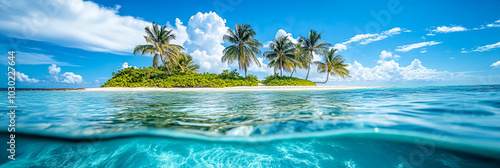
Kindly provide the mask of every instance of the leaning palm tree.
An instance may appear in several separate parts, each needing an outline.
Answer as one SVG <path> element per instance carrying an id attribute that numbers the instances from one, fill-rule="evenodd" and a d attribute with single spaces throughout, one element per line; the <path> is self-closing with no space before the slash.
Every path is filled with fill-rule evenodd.
<path id="1" fill-rule="evenodd" d="M 235 24 L 235 31 L 228 29 L 227 34 L 223 36 L 224 43 L 225 42 L 233 44 L 227 47 L 223 51 L 223 56 L 221 59 L 222 62 L 227 62 L 231 65 L 234 61 L 238 61 L 239 69 L 244 71 L 246 78 L 247 74 L 247 69 L 252 63 L 256 63 L 258 66 L 262 66 L 255 55 L 261 53 L 260 49 L 259 49 L 262 45 L 258 40 L 254 38 L 255 34 L 256 34 L 249 24 Z"/>
<path id="2" fill-rule="evenodd" d="M 331 49 L 324 52 L 324 56 L 323 61 L 325 62 L 316 61 L 313 63 L 318 65 L 317 71 L 321 73 L 327 73 L 327 77 L 325 82 L 316 82 L 319 83 L 326 83 L 328 80 L 330 75 L 337 75 L 345 79 L 345 76 L 350 77 L 351 77 L 349 74 L 349 70 L 345 67 L 349 66 L 343 62 L 345 61 L 341 55 L 335 55 L 336 50 L 338 49 Z"/>
<path id="3" fill-rule="evenodd" d="M 306 37 L 299 37 L 299 42 L 302 45 L 303 49 L 308 51 L 307 60 L 306 58 L 308 73 L 307 71 L 306 81 L 308 78 L 313 58 L 313 53 L 321 53 L 321 51 L 325 50 L 329 47 L 333 45 L 327 42 L 321 41 L 321 34 L 323 33 L 318 33 L 314 30 L 310 30 L 309 35 Z"/>
<path id="4" fill-rule="evenodd" d="M 170 75 L 171 73 L 170 69 L 168 64 L 174 64 L 181 65 L 177 61 L 180 56 L 181 56 L 181 52 L 184 48 L 180 45 L 170 44 L 170 41 L 175 40 L 175 36 L 171 30 L 167 30 L 165 25 L 160 27 L 157 23 L 152 22 L 152 27 L 146 27 L 145 30 L 146 34 L 144 37 L 148 44 L 142 45 L 137 45 L 134 50 L 133 54 L 135 55 L 139 52 L 142 56 L 148 54 L 153 56 L 153 67 L 157 68 L 160 59 L 166 69 Z"/>
<path id="5" fill-rule="evenodd" d="M 294 72 L 296 72 L 297 67 L 298 68 L 303 69 L 301 68 L 307 67 L 308 62 L 307 61 L 306 57 L 307 57 L 308 53 L 307 51 L 303 49 L 300 43 L 297 43 L 296 45 L 295 43 L 294 59 L 297 61 L 292 64 L 292 68 L 291 72 L 290 77 L 292 77 Z"/>
<path id="6" fill-rule="evenodd" d="M 273 40 L 269 46 L 270 50 L 265 52 L 264 52 L 263 56 L 269 61 L 269 66 L 275 67 L 275 69 L 279 69 L 280 71 L 280 76 L 283 76 L 283 70 L 287 71 L 291 71 L 291 69 L 292 65 L 296 63 L 294 49 L 295 51 L 295 45 L 288 38 L 288 36 L 279 36 Z"/>
<path id="7" fill-rule="evenodd" d="M 183 55 L 178 61 L 178 63 L 181 65 L 178 65 L 174 68 L 179 71 L 179 73 L 183 74 L 190 73 L 195 73 L 199 71 L 200 66 L 194 63 L 192 57 L 192 56 L 184 54 Z"/>

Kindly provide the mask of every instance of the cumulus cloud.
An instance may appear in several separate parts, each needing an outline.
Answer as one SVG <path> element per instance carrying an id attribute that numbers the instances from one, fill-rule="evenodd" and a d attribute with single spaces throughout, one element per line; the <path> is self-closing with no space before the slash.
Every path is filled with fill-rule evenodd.
<path id="1" fill-rule="evenodd" d="M 462 26 L 453 26 L 447 27 L 449 26 L 439 26 L 434 29 L 428 30 L 431 32 L 426 35 L 430 36 L 434 36 L 436 32 L 437 33 L 445 33 L 458 32 L 470 30 Z"/>
<path id="2" fill-rule="evenodd" d="M 173 26 L 169 23 L 167 23 L 167 29 L 173 30 L 172 31 L 172 33 L 174 33 L 176 37 L 176 39 L 171 41 L 172 44 L 183 45 L 183 43 L 189 40 L 189 36 L 187 33 L 187 27 L 183 25 L 183 23 L 180 19 L 176 18 L 175 21 L 175 27 Z"/>
<path id="3" fill-rule="evenodd" d="M 498 61 L 494 63 L 490 66 L 494 67 L 498 67 L 496 68 L 500 67 L 500 61 Z"/>
<path id="4" fill-rule="evenodd" d="M 380 59 L 383 60 L 387 58 L 400 58 L 400 57 L 399 55 L 395 55 L 395 53 L 393 56 L 393 53 L 389 51 L 383 50 L 379 56 Z"/>
<path id="5" fill-rule="evenodd" d="M 54 43 L 62 46 L 81 49 L 90 51 L 109 52 L 119 54 L 127 54 L 132 52 L 135 45 L 143 43 L 144 27 L 151 24 L 138 18 L 127 16 L 122 16 L 118 14 L 119 7 L 111 8 L 102 7 L 95 3 L 90 1 L 75 0 L 59 1 L 39 1 L 19 0 L 17 1 L 0 1 L 1 10 L 0 21 L 0 32 L 10 37 L 24 39 Z"/>
<path id="6" fill-rule="evenodd" d="M 17 71 L 16 74 L 16 80 L 20 82 L 38 83 L 39 81 L 38 79 L 34 78 L 29 78 L 29 76 L 23 73 L 21 73 Z"/>
<path id="7" fill-rule="evenodd" d="M 347 46 L 343 44 L 335 44 L 333 48 L 338 50 L 339 52 L 342 51 L 347 50 Z"/>
<path id="8" fill-rule="evenodd" d="M 61 70 L 61 68 L 56 66 L 56 64 L 53 64 L 48 67 L 49 73 L 49 79 L 52 81 L 59 82 L 58 75 Z"/>
<path id="9" fill-rule="evenodd" d="M 445 71 L 438 71 L 434 69 L 431 69 L 424 67 L 419 59 L 414 59 L 409 66 L 401 66 L 394 60 L 385 61 L 383 60 L 379 60 L 377 65 L 373 68 L 365 67 L 360 63 L 356 61 L 348 67 L 350 72 L 351 78 L 342 79 L 338 77 L 335 77 L 336 80 L 359 81 L 407 81 L 422 80 L 426 81 L 435 80 L 443 80 L 454 76 L 452 73 Z"/>
<path id="10" fill-rule="evenodd" d="M 294 38 L 293 37 L 291 33 L 287 33 L 285 30 L 281 29 L 279 29 L 276 34 L 275 37 L 276 38 L 280 37 L 281 36 L 287 36 L 290 41 L 295 44 L 297 44 L 298 43 L 298 39 Z M 272 42 L 273 41 L 268 41 L 263 43 L 263 48 L 269 48 L 269 46 Z"/>
<path id="11" fill-rule="evenodd" d="M 66 72 L 61 75 L 58 74 L 61 72 L 61 68 L 56 65 L 57 64 L 53 64 L 48 67 L 49 73 L 48 71 L 49 76 L 46 78 L 48 78 L 52 81 L 57 82 L 71 84 L 79 84 L 84 82 L 82 76 L 74 74 L 73 72 Z"/>
<path id="12" fill-rule="evenodd" d="M 496 42 L 498 43 L 486 45 L 484 46 L 480 46 L 475 49 L 471 50 L 472 51 L 467 51 L 463 49 L 462 49 L 461 53 L 479 52 L 489 51 L 497 48 L 500 48 L 500 42 Z"/>
<path id="13" fill-rule="evenodd" d="M 193 57 L 193 61 L 199 65 L 200 65 L 200 71 L 206 71 L 214 73 L 218 73 L 229 68 L 227 64 L 221 62 L 223 47 L 223 37 L 229 28 L 225 26 L 226 21 L 219 16 L 215 12 L 203 13 L 199 12 L 190 18 L 186 26 L 184 26 L 180 19 L 176 19 L 175 27 L 170 26 L 176 34 L 177 38 L 173 43 L 181 45 L 181 44 L 186 48 L 185 52 Z"/>
<path id="14" fill-rule="evenodd" d="M 82 76 L 74 74 L 73 72 L 66 72 L 61 76 L 63 77 L 61 83 L 75 84 L 79 84 L 83 82 L 83 80 Z"/>
<path id="15" fill-rule="evenodd" d="M 442 42 L 429 41 L 427 42 L 423 42 L 406 45 L 400 46 L 397 47 L 396 51 L 401 52 L 407 52 L 414 49 L 428 46 L 436 45 L 442 43 Z"/>
<path id="16" fill-rule="evenodd" d="M 298 44 L 298 39 L 293 38 L 292 34 L 291 33 L 287 33 L 285 30 L 281 29 L 279 29 L 275 36 L 275 38 L 282 36 L 287 36 L 288 38 L 288 40 L 289 38 L 291 42 L 296 44 L 297 42 Z"/>
<path id="17" fill-rule="evenodd" d="M 137 68 L 134 66 L 128 66 L 130 65 L 126 62 L 124 62 L 121 67 L 121 69 L 125 69 L 129 67 L 132 67 Z"/>

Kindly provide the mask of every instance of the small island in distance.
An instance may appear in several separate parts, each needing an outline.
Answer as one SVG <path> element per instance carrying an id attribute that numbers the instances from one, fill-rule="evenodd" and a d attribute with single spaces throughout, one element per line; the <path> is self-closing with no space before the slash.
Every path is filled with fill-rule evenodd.
<path id="1" fill-rule="evenodd" d="M 149 55 L 153 56 L 153 63 L 152 67 L 139 68 L 129 67 L 112 73 L 113 77 L 100 87 L 157 87 L 161 88 L 184 87 L 196 88 L 205 87 L 218 88 L 225 87 L 248 86 L 258 86 L 259 84 L 269 86 L 316 86 L 316 83 L 327 83 L 329 75 L 337 75 L 343 78 L 350 77 L 349 72 L 343 58 L 339 55 L 335 55 L 336 49 L 327 49 L 333 45 L 327 42 L 321 41 L 321 34 L 311 29 L 307 37 L 300 37 L 297 44 L 292 43 L 288 36 L 280 36 L 275 38 L 269 45 L 270 50 L 263 53 L 263 55 L 269 62 L 268 66 L 274 68 L 276 74 L 265 77 L 265 80 L 259 81 L 257 77 L 251 74 L 247 75 L 247 67 L 253 64 L 262 66 L 255 55 L 262 53 L 259 48 L 264 45 L 254 38 L 255 32 L 249 24 L 235 24 L 235 30 L 229 29 L 226 35 L 224 35 L 224 41 L 231 44 L 224 49 L 221 61 L 231 64 L 236 63 L 239 65 L 239 69 L 244 71 L 244 76 L 241 76 L 235 68 L 233 71 L 225 70 L 221 74 L 202 73 L 198 73 L 200 66 L 193 63 L 193 57 L 182 52 L 183 47 L 175 44 L 171 44 L 170 41 L 175 39 L 175 34 L 164 26 L 160 26 L 156 23 L 152 23 L 152 27 L 145 27 L 146 34 L 144 37 L 148 44 L 135 46 L 134 54 Z M 311 64 L 319 65 L 317 71 L 321 73 L 327 73 L 326 81 L 322 82 L 313 82 L 308 80 Z M 307 69 L 307 75 L 305 79 L 293 77 L 293 73 L 298 69 Z M 323 61 L 313 61 L 313 53 L 324 55 Z M 290 76 L 284 76 L 283 71 L 290 72 Z"/>

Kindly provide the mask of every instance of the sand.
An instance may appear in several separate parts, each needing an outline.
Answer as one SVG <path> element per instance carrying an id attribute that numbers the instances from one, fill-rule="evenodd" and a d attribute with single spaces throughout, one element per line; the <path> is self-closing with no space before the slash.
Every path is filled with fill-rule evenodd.
<path id="1" fill-rule="evenodd" d="M 357 86 L 240 86 L 236 87 L 214 88 L 164 88 L 142 87 L 136 87 L 132 88 L 128 87 L 115 87 L 93 88 L 86 88 L 82 91 L 283 91 L 306 90 L 333 90 L 356 89 L 373 88 L 375 87 Z"/>

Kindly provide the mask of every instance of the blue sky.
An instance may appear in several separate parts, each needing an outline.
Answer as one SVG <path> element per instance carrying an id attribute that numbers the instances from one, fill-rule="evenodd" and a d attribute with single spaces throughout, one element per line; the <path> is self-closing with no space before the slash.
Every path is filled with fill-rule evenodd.
<path id="1" fill-rule="evenodd" d="M 328 85 L 424 86 L 433 85 L 490 84 L 500 84 L 500 1 L 418 1 L 402 0 L 376 1 L 295 1 L 281 2 L 233 0 L 164 2 L 160 1 L 86 1 L 76 0 L 43 2 L 22 0 L 14 2 L 0 0 L 0 48 L 6 60 L 8 51 L 13 49 L 17 51 L 16 69 L 19 73 L 17 87 L 98 87 L 111 77 L 111 72 L 116 71 L 124 66 L 151 67 L 152 56 L 134 56 L 130 53 L 135 45 L 144 44 L 143 29 L 152 22 L 168 25 L 177 35 L 176 43 L 184 46 L 188 54 L 192 55 L 203 71 L 218 73 L 225 69 L 234 69 L 238 66 L 221 63 L 222 49 L 228 45 L 221 40 L 228 28 L 234 28 L 235 23 L 249 23 L 257 33 L 256 37 L 262 44 L 267 44 L 277 35 L 288 35 L 295 40 L 300 36 L 305 36 L 311 28 L 323 33 L 323 40 L 332 43 L 349 64 L 353 79 L 330 78 Z M 249 73 L 263 78 L 274 71 L 266 66 L 267 60 L 261 59 L 264 67 L 250 67 Z M 323 81 L 327 74 L 318 74 L 313 68 L 310 79 L 314 81 Z M 306 73 L 304 69 L 293 76 L 304 78 Z M 7 77 L 1 78 L 3 87 L 6 86 Z M 320 60 L 322 55 L 316 55 L 316 60 Z M 0 65 L 6 69 L 6 61 Z M 261 51 L 267 51 L 268 47 L 263 47 Z"/>

